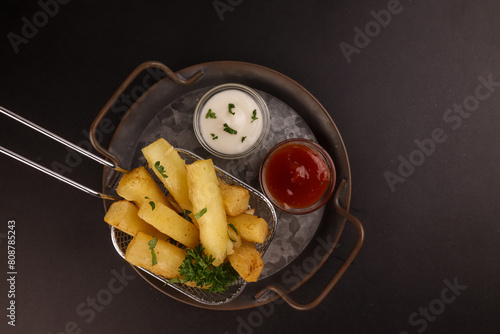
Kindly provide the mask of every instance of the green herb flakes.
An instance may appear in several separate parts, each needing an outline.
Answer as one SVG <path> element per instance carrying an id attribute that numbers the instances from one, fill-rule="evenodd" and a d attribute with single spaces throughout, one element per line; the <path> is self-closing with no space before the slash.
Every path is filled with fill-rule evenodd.
<path id="1" fill-rule="evenodd" d="M 256 117 L 257 113 L 255 108 L 252 113 L 252 115 L 251 119 L 252 119 L 251 123 L 259 118 L 257 116 Z"/>
<path id="2" fill-rule="evenodd" d="M 184 217 L 182 218 L 184 218 L 190 222 L 192 222 L 192 220 L 190 216 L 189 216 L 192 212 L 189 210 L 185 209 L 182 216 Z"/>
<path id="3" fill-rule="evenodd" d="M 231 223 L 227 225 L 232 229 L 232 231 L 233 229 L 238 236 L 239 234 L 235 226 L 233 226 L 235 225 Z"/>
<path id="4" fill-rule="evenodd" d="M 207 208 L 206 207 L 204 208 L 197 213 L 195 214 L 195 218 L 198 219 L 202 217 L 207 211 Z"/>
<path id="5" fill-rule="evenodd" d="M 158 239 L 154 236 L 153 235 L 153 239 L 148 242 L 149 248 L 151 250 L 152 260 L 152 264 L 153 266 L 157 264 L 157 260 L 156 253 L 154 250 L 154 249 L 156 246 Z"/>
<path id="6" fill-rule="evenodd" d="M 162 177 L 167 178 L 168 178 L 168 175 L 167 175 L 165 170 L 163 166 L 160 163 L 160 161 L 156 161 L 155 166 L 154 164 L 155 169 L 159 172 Z"/>
<path id="7" fill-rule="evenodd" d="M 227 233 L 229 238 L 232 242 L 236 242 L 238 241 L 234 239 L 230 236 L 229 231 Z"/>
<path id="8" fill-rule="evenodd" d="M 212 111 L 210 108 L 205 116 L 206 119 L 210 118 L 215 119 L 217 118 L 216 114 L 213 112 Z"/>
<path id="9" fill-rule="evenodd" d="M 233 115 L 235 115 L 235 112 L 231 110 L 236 107 L 235 106 L 235 105 L 231 103 L 229 104 L 228 105 L 228 112 Z"/>
<path id="10" fill-rule="evenodd" d="M 226 132 L 230 134 L 234 135 L 238 134 L 236 133 L 238 132 L 227 125 L 229 124 L 225 123 L 223 124 L 224 128 L 223 130 Z"/>

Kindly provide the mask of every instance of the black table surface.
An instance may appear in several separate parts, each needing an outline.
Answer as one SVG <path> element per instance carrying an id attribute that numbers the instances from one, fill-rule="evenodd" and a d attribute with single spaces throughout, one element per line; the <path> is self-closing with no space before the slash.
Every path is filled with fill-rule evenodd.
<path id="1" fill-rule="evenodd" d="M 231 60 L 260 64 L 292 78 L 315 96 L 330 114 L 345 141 L 352 172 L 351 212 L 362 221 L 366 234 L 365 244 L 353 264 L 323 302 L 312 311 L 300 312 L 280 303 L 267 308 L 236 311 L 213 311 L 189 306 L 161 294 L 144 281 L 114 251 L 103 216 L 103 202 L 4 156 L 0 156 L 0 183 L 1 333 L 292 333 L 495 333 L 499 331 L 500 215 L 500 111 L 500 2 L 491 0 L 268 1 L 219 0 L 209 1 L 81 1 L 57 0 L 25 1 L 3 0 L 0 5 L 0 105 L 75 143 L 87 143 L 89 128 L 95 116 L 128 74 L 143 61 L 158 60 L 175 70 L 210 61 Z M 66 174 L 92 188 L 100 188 L 102 167 L 94 162 L 72 162 L 66 149 L 2 116 L 0 145 L 23 154 L 41 164 L 51 166 L 56 161 L 73 168 Z M 332 276 L 329 264 L 292 296 L 302 302 L 310 302 Z M 336 251 L 345 255 L 354 244 L 354 233 L 347 228 Z M 15 275 L 9 274 L 7 245 L 15 229 Z"/>

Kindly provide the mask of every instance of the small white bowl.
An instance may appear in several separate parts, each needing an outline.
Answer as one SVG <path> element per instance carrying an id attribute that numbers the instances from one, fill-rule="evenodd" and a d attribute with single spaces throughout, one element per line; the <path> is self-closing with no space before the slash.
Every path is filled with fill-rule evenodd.
<path id="1" fill-rule="evenodd" d="M 270 117 L 268 108 L 262 97 L 255 91 L 247 86 L 235 83 L 229 83 L 217 86 L 206 93 L 200 100 L 195 109 L 193 121 L 194 132 L 199 142 L 207 151 L 215 156 L 226 159 L 238 159 L 250 155 L 261 147 L 265 141 L 270 129 Z"/>

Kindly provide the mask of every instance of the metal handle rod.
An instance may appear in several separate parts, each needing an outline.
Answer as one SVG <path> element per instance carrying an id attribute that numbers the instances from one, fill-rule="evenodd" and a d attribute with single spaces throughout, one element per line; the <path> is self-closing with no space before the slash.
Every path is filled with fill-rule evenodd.
<path id="1" fill-rule="evenodd" d="M 60 143 L 85 156 L 90 158 L 99 163 L 107 167 L 111 168 L 115 170 L 123 173 L 127 173 L 128 171 L 118 166 L 113 163 L 91 153 L 72 143 L 49 131 L 16 114 L 9 110 L 5 108 L 0 106 L 0 112 L 9 117 L 29 127 L 50 138 Z"/>
<path id="2" fill-rule="evenodd" d="M 34 162 L 24 157 L 1 146 L 0 147 L 0 152 L 31 167 L 51 176 L 70 185 L 91 195 L 104 199 L 117 200 L 122 198 L 101 193 L 100 193 L 78 183 L 53 171 Z"/>

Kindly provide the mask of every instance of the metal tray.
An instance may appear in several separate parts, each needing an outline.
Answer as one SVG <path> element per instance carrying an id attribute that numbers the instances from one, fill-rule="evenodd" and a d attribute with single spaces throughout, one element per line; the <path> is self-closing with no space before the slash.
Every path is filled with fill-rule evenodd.
<path id="1" fill-rule="evenodd" d="M 264 257 L 265 268 L 258 282 L 248 284 L 238 297 L 225 304 L 208 305 L 195 301 L 150 275 L 134 267 L 138 274 L 164 294 L 182 302 L 199 307 L 223 310 L 245 309 L 262 305 L 281 297 L 291 306 L 300 310 L 312 309 L 322 301 L 342 276 L 361 248 L 364 237 L 363 225 L 348 212 L 351 192 L 351 178 L 348 157 L 340 134 L 332 119 L 318 101 L 298 83 L 275 71 L 255 64 L 229 61 L 222 61 L 195 65 L 174 73 L 164 64 L 157 62 L 146 62 L 137 67 L 122 84 L 97 116 L 91 127 L 90 138 L 95 149 L 116 164 L 129 169 L 145 164 L 139 150 L 159 137 L 163 137 L 177 147 L 191 151 L 203 158 L 212 158 L 217 166 L 258 190 L 258 168 L 267 150 L 281 140 L 296 137 L 306 138 L 318 142 L 331 156 L 335 164 L 337 175 L 335 194 L 322 210 L 303 216 L 294 216 L 278 212 L 278 230 Z M 236 161 L 219 159 L 209 155 L 196 140 L 192 128 L 192 114 L 199 98 L 213 86 L 230 82 L 244 84 L 258 91 L 269 106 L 273 126 L 271 134 L 261 150 L 250 157 Z M 343 231 L 347 219 L 353 223 L 357 231 L 357 240 L 350 254 L 322 292 L 312 301 L 306 304 L 297 303 L 288 295 L 315 274 L 332 253 Z M 141 75 L 158 69 L 166 73 L 166 77 L 148 89 L 129 109 L 116 129 L 108 149 L 104 148 L 98 141 L 98 130 L 101 123 L 113 117 L 116 102 L 123 93 L 141 86 L 133 86 Z M 116 172 L 105 167 L 103 174 L 103 193 L 113 194 L 117 178 Z M 306 274 L 294 277 L 289 268 L 307 262 L 308 266 Z M 315 250 L 319 247 L 324 248 L 325 256 L 319 256 Z M 109 201 L 105 201 L 105 210 L 110 205 Z"/>

